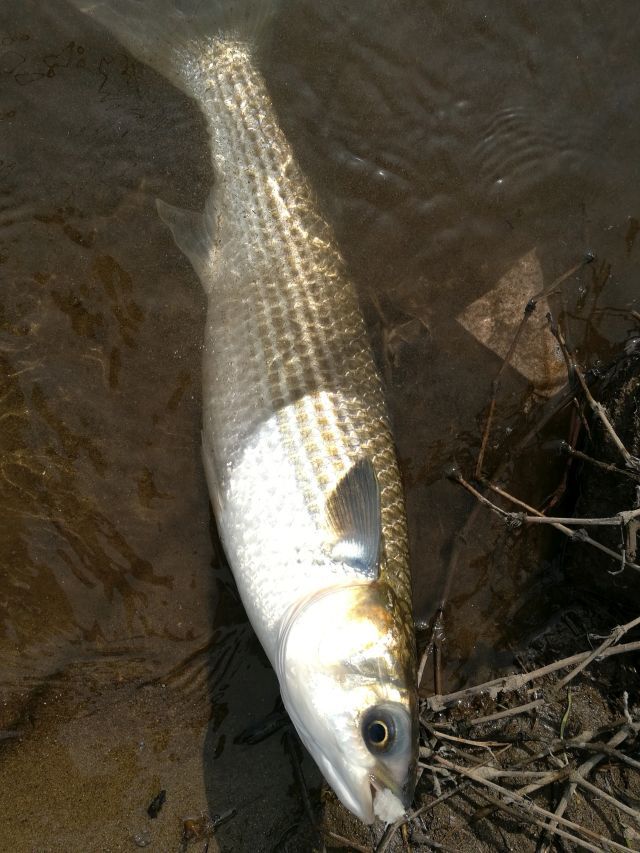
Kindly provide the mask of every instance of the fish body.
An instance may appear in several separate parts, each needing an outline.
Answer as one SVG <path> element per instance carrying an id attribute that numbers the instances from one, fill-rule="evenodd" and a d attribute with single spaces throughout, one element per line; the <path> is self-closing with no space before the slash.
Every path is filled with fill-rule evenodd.
<path id="1" fill-rule="evenodd" d="M 197 100 L 209 126 L 216 180 L 202 217 L 158 202 L 158 210 L 196 270 L 208 297 L 203 363 L 203 461 L 218 527 L 247 615 L 278 676 L 284 703 L 304 742 L 344 803 L 366 823 L 377 815 L 391 821 L 403 813 L 413 794 L 417 744 L 414 644 L 406 525 L 401 483 L 381 384 L 354 289 L 330 228 L 318 211 L 310 188 L 283 133 L 255 59 L 255 40 L 246 35 L 247 18 L 256 26 L 262 6 L 253 2 L 243 18 L 245 32 L 234 22 L 186 15 L 170 0 L 159 2 L 150 35 L 143 4 L 134 0 L 115 0 L 86 8 L 115 31 L 130 49 L 162 71 Z"/>

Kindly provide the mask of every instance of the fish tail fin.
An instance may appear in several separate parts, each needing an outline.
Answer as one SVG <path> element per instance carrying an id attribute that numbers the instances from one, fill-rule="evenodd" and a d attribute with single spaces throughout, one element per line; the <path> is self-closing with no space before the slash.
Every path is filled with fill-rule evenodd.
<path id="1" fill-rule="evenodd" d="M 240 42 L 253 51 L 260 47 L 279 0 L 71 0 L 74 6 L 93 18 L 110 31 L 133 56 L 152 67 L 189 95 L 193 95 L 198 76 L 193 74 L 195 62 L 199 68 L 223 41 Z"/>

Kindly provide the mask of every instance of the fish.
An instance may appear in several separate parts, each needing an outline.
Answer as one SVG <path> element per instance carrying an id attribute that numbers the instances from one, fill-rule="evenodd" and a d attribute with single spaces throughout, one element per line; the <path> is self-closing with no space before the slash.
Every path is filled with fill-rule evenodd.
<path id="1" fill-rule="evenodd" d="M 282 129 L 260 69 L 260 51 L 275 15 L 275 4 L 253 0 L 72 0 L 73 4 L 108 28 L 135 57 L 151 66 L 198 103 L 208 127 L 215 180 L 203 212 L 185 211 L 158 199 L 156 209 L 198 275 L 207 297 L 202 366 L 202 457 L 216 525 L 248 617 L 278 677 L 283 703 L 300 737 L 342 803 L 366 824 L 395 821 L 407 812 L 414 794 L 418 748 L 416 656 L 404 497 L 384 393 L 353 282 L 332 231 Z"/>

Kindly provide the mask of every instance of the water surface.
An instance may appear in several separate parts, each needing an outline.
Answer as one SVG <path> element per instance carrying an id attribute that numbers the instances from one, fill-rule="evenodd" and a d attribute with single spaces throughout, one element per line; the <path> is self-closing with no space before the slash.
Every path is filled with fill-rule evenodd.
<path id="1" fill-rule="evenodd" d="M 233 743 L 239 733 L 277 704 L 277 684 L 245 618 L 214 532 L 200 459 L 200 349 L 206 305 L 198 281 L 155 213 L 155 197 L 193 209 L 201 207 L 213 179 L 204 124 L 195 105 L 155 73 L 131 59 L 108 34 L 60 1 L 4 0 L 0 10 L 0 503 L 0 848 L 6 851 L 177 850 L 184 816 L 238 810 L 217 836 L 222 850 L 278 850 L 305 819 L 296 776 L 280 733 L 252 747 Z M 559 545 L 544 532 L 514 538 L 442 474 L 451 460 L 470 473 L 478 452 L 484 412 L 501 359 L 474 324 L 474 305 L 517 317 L 529 297 L 591 250 L 598 257 L 549 300 L 574 350 L 588 364 L 609 359 L 638 325 L 629 312 L 639 310 L 640 204 L 637 141 L 640 133 L 639 22 L 632 2 L 498 3 L 339 2 L 283 4 L 261 61 L 280 119 L 330 221 L 357 287 L 387 387 L 407 495 L 417 618 L 428 621 L 439 605 L 452 564 L 456 569 L 446 618 L 445 687 L 453 687 L 505 663 L 548 620 L 559 576 L 554 561 Z M 486 467 L 493 472 L 535 421 L 557 371 L 532 384 L 526 351 L 519 369 L 506 372 Z M 559 460 L 535 446 L 506 471 L 513 489 L 535 504 L 557 485 Z M 168 798 L 157 820 L 149 820 L 145 808 L 161 788 Z M 307 761 L 305 769 L 314 798 L 321 778 Z"/>

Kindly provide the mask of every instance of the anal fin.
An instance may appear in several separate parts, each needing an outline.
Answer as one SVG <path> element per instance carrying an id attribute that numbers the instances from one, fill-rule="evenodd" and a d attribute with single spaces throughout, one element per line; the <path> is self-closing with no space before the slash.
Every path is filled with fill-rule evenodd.
<path id="1" fill-rule="evenodd" d="M 201 432 L 201 450 L 202 458 L 209 494 L 211 504 L 215 517 L 219 519 L 222 512 L 222 485 L 219 478 L 214 461 L 214 454 L 205 436 L 205 432 Z"/>

